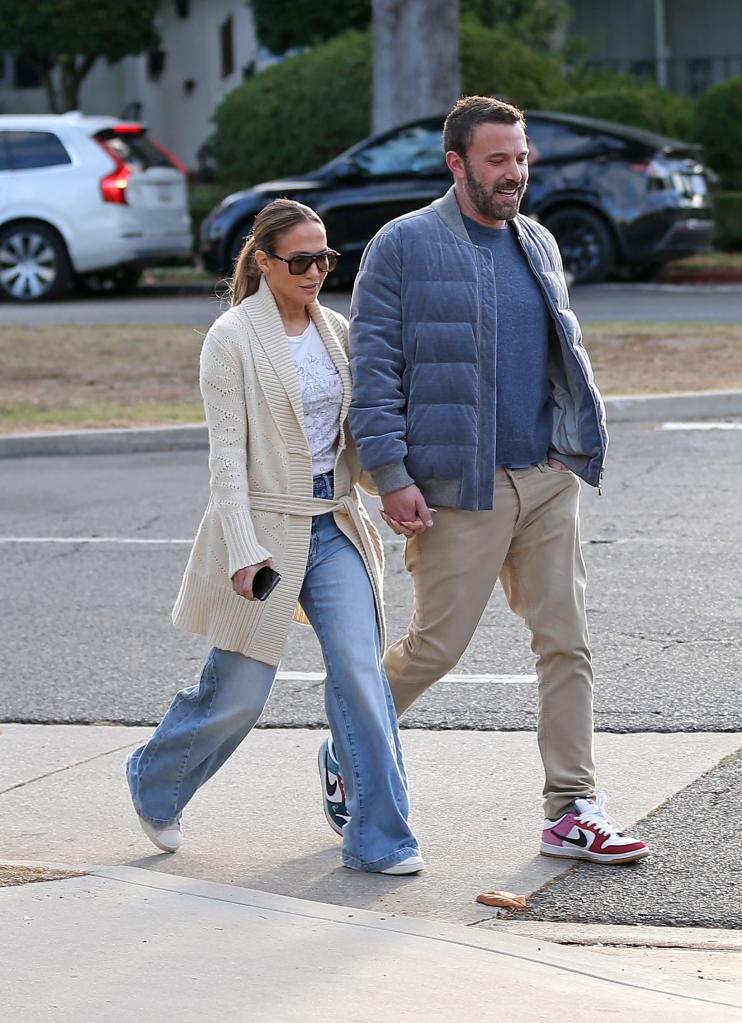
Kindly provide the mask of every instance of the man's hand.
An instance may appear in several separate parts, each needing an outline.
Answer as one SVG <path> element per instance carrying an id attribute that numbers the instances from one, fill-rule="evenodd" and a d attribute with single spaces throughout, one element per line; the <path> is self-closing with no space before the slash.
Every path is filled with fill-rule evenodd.
<path id="1" fill-rule="evenodd" d="M 547 461 L 549 466 L 560 471 L 569 472 L 569 467 L 559 460 L 555 458 L 549 457 Z"/>
<path id="2" fill-rule="evenodd" d="M 421 533 L 426 529 L 433 527 L 433 515 L 418 487 L 414 484 L 386 494 L 382 499 L 383 507 L 382 517 L 395 533 L 409 537 Z"/>
<path id="3" fill-rule="evenodd" d="M 232 577 L 232 585 L 235 592 L 249 601 L 253 601 L 257 600 L 252 591 L 253 580 L 258 571 L 265 566 L 275 569 L 276 568 L 271 558 L 260 563 L 240 569 Z"/>

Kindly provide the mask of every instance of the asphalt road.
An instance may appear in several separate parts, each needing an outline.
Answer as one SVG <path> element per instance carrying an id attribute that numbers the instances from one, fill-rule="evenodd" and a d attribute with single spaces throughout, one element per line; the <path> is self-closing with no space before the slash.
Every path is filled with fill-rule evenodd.
<path id="1" fill-rule="evenodd" d="M 651 814 L 636 831 L 652 848 L 652 858 L 609 871 L 602 865 L 582 863 L 537 894 L 519 919 L 583 923 L 623 923 L 674 927 L 685 926 L 742 929 L 742 838 L 739 827 L 739 793 L 742 782 L 742 753 L 703 776 Z"/>
<path id="2" fill-rule="evenodd" d="M 203 640 L 175 632 L 168 619 L 192 538 L 207 497 L 206 452 L 16 459 L 0 462 L 3 480 L 0 543 L 3 582 L 0 611 L 3 658 L 0 673 L 0 720 L 23 721 L 152 723 L 157 721 L 175 689 L 193 681 L 206 648 Z M 742 729 L 739 683 L 742 624 L 742 516 L 742 449 L 739 430 L 668 431 L 652 426 L 617 424 L 613 429 L 604 496 L 583 488 L 583 547 L 589 570 L 588 608 L 597 676 L 596 726 L 607 731 L 733 731 Z M 498 588 L 456 673 L 464 678 L 439 682 L 404 718 L 405 725 L 430 728 L 527 729 L 535 727 L 536 687 L 529 679 L 488 682 L 471 676 L 531 675 L 534 667 L 526 630 L 507 608 Z M 311 630 L 293 625 L 282 669 L 299 675 L 279 683 L 264 722 L 275 727 L 322 724 L 321 657 Z M 399 541 L 384 529 L 388 558 L 386 597 L 390 638 L 403 633 L 412 604 Z"/>
<path id="3" fill-rule="evenodd" d="M 636 322 L 678 322 L 697 321 L 738 323 L 742 317 L 742 285 L 687 285 L 610 283 L 572 288 L 571 295 L 573 307 L 582 322 L 617 320 Z M 208 291 L 208 284 L 180 288 L 157 286 L 146 287 L 127 298 L 85 298 L 30 307 L 7 303 L 0 304 L 0 324 L 19 325 L 163 323 L 209 325 L 226 305 Z M 322 301 L 347 315 L 349 304 L 348 293 L 325 290 Z"/>

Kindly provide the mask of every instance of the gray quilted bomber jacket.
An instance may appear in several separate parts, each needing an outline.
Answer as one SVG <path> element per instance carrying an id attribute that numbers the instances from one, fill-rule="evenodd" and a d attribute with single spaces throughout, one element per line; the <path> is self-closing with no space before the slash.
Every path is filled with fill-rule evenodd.
<path id="1" fill-rule="evenodd" d="M 415 482 L 429 503 L 480 511 L 493 508 L 496 455 L 496 284 L 491 253 L 470 243 L 452 187 L 442 199 L 384 225 L 365 250 L 353 293 L 350 332 L 353 397 L 349 417 L 363 467 L 372 474 L 381 495 Z M 550 378 L 554 408 L 551 451 L 589 484 L 599 486 L 607 443 L 604 407 L 594 381 L 577 320 L 570 307 L 559 251 L 553 236 L 536 222 L 519 214 L 512 223 L 548 306 L 557 343 L 550 345 Z"/>

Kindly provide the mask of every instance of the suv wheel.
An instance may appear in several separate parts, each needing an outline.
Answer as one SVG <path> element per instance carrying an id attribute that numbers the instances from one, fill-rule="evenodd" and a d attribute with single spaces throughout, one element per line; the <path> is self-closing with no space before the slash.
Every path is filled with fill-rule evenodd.
<path id="1" fill-rule="evenodd" d="M 72 273 L 65 245 L 60 237 L 51 227 L 35 222 L 19 222 L 0 230 L 0 293 L 11 300 L 29 302 L 62 298 L 67 293 L 72 282 Z"/>
<path id="2" fill-rule="evenodd" d="M 543 217 L 543 223 L 554 235 L 559 245 L 564 265 L 565 271 L 573 275 L 574 283 L 588 283 L 604 280 L 609 274 L 614 264 L 614 245 L 609 229 L 601 218 L 587 209 L 576 207 L 562 207 Z"/>

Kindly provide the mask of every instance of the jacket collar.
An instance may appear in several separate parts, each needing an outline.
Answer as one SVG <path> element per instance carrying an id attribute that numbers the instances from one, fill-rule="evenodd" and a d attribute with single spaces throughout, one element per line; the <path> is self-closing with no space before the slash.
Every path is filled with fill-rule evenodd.
<path id="1" fill-rule="evenodd" d="M 455 192 L 455 187 L 451 186 L 449 190 L 440 198 L 433 201 L 431 205 L 445 225 L 460 239 L 471 244 L 470 239 L 461 214 Z M 518 236 L 521 234 L 521 214 L 517 214 L 511 222 Z"/>

